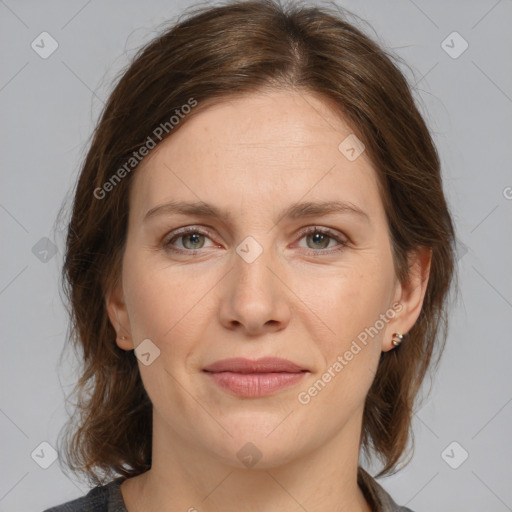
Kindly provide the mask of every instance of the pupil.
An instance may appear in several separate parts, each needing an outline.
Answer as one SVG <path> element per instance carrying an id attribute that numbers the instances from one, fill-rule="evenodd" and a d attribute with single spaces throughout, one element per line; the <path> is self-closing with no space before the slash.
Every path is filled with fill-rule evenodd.
<path id="1" fill-rule="evenodd" d="M 192 244 L 190 245 L 194 245 L 200 242 L 200 238 L 202 235 L 198 233 L 194 233 L 189 235 L 188 236 L 185 240 L 189 241 Z"/>
<path id="2" fill-rule="evenodd" d="M 314 245 L 315 244 L 320 244 L 322 248 L 326 247 L 325 241 L 327 241 L 327 245 L 328 243 L 328 238 L 325 234 L 321 233 L 316 233 L 312 235 Z"/>

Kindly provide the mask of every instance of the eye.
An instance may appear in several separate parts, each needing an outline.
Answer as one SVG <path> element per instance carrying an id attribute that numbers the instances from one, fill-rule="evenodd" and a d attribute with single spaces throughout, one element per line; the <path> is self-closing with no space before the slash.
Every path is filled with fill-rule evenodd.
<path id="1" fill-rule="evenodd" d="M 314 254 L 325 252 L 330 253 L 341 250 L 345 247 L 347 242 L 334 232 L 327 228 L 323 228 L 314 226 L 302 232 L 301 240 L 306 239 L 306 247 L 312 251 L 306 251 Z M 339 243 L 331 250 L 326 250 L 333 241 Z"/>
<path id="2" fill-rule="evenodd" d="M 209 238 L 209 233 L 195 227 L 191 226 L 178 232 L 173 232 L 171 237 L 164 241 L 163 245 L 169 250 L 175 252 L 184 252 L 193 253 L 198 250 L 205 248 L 205 240 Z M 181 248 L 179 243 L 177 244 L 174 242 L 181 241 Z"/>
<path id="3" fill-rule="evenodd" d="M 183 254 L 195 254 L 201 250 L 210 247 L 215 247 L 211 239 L 211 235 L 209 231 L 198 228 L 194 226 L 190 226 L 177 231 L 172 232 L 162 243 L 163 247 L 167 250 L 171 252 Z M 313 226 L 303 230 L 300 234 L 300 240 L 306 239 L 306 253 L 317 256 L 323 253 L 329 254 L 344 249 L 347 243 L 344 239 L 335 232 L 327 228 Z M 204 245 L 208 239 L 212 243 L 210 246 Z M 338 244 L 330 247 L 334 241 Z M 298 247 L 305 247 L 300 245 Z"/>

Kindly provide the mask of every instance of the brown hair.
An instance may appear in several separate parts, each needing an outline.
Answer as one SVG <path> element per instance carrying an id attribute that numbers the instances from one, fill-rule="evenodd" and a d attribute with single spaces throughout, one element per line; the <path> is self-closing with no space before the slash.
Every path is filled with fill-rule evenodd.
<path id="1" fill-rule="evenodd" d="M 333 7 L 303 6 L 296 2 L 284 7 L 275 0 L 228 1 L 223 5 L 198 8 L 141 49 L 118 81 L 100 117 L 78 179 L 67 236 L 63 276 L 71 320 L 69 336 L 82 361 L 81 374 L 74 391 L 78 391 L 77 414 L 68 422 L 64 450 L 67 465 L 75 472 L 85 474 L 93 485 L 101 484 L 115 476 L 135 476 L 151 468 L 152 428 L 152 405 L 142 383 L 134 353 L 120 349 L 115 343 L 116 333 L 107 316 L 104 296 L 119 279 L 127 227 L 129 189 L 133 172 L 126 171 L 126 163 L 159 126 L 168 126 L 170 115 L 193 98 L 199 105 L 164 136 L 169 136 L 207 104 L 272 87 L 316 94 L 333 106 L 363 143 L 376 169 L 389 226 L 396 274 L 402 282 L 408 281 L 408 254 L 422 247 L 432 247 L 430 276 L 420 316 L 400 348 L 382 353 L 375 379 L 366 398 L 360 446 L 368 453 L 374 452 L 385 465 L 378 476 L 391 473 L 405 454 L 410 435 L 414 403 L 428 369 L 438 363 L 447 336 L 447 297 L 455 270 L 455 233 L 443 192 L 438 154 L 426 125 L 415 104 L 409 85 L 391 56 Z M 122 178 L 113 183 L 113 174 L 124 166 Z"/>

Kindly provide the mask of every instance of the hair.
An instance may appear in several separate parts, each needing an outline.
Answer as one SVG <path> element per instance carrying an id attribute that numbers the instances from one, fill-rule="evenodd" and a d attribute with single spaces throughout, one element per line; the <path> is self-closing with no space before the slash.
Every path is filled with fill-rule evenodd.
<path id="1" fill-rule="evenodd" d="M 70 319 L 68 338 L 81 357 L 80 375 L 73 392 L 77 394 L 76 412 L 66 426 L 63 455 L 69 468 L 97 485 L 115 476 L 133 477 L 150 469 L 152 444 L 152 404 L 145 390 L 133 352 L 120 349 L 115 343 L 116 332 L 107 315 L 105 296 L 119 282 L 126 237 L 130 186 L 137 165 L 128 173 L 125 165 L 155 132 L 156 127 L 169 126 L 169 117 L 193 98 L 198 105 L 160 139 L 164 141 L 207 105 L 243 95 L 278 89 L 317 95 L 335 109 L 365 146 L 378 175 L 378 183 L 389 227 L 395 274 L 403 284 L 409 280 L 408 257 L 420 248 L 430 248 L 432 252 L 429 278 L 420 315 L 401 346 L 381 354 L 376 375 L 365 400 L 360 445 L 367 458 L 372 452 L 384 465 L 377 477 L 393 472 L 402 460 L 413 435 L 411 424 L 415 403 L 428 368 L 436 368 L 447 338 L 447 301 L 456 268 L 454 227 L 443 192 L 439 157 L 430 133 L 414 101 L 410 86 L 394 60 L 399 60 L 363 33 L 338 7 L 303 5 L 298 1 L 283 7 L 278 0 L 227 1 L 216 6 L 198 7 L 142 47 L 121 74 L 99 118 L 75 187 L 71 216 L 68 226 L 62 277 Z"/>

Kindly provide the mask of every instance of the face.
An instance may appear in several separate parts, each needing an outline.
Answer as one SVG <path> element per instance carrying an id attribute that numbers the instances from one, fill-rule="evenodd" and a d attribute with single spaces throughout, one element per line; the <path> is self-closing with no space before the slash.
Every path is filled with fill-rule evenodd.
<path id="1" fill-rule="evenodd" d="M 137 167 L 131 188 L 128 230 L 120 286 L 110 294 L 106 303 L 113 326 L 128 340 L 117 339 L 121 349 L 136 349 L 142 380 L 154 407 L 154 420 L 162 433 L 236 467 L 242 465 L 241 448 L 260 459 L 259 467 L 274 467 L 337 439 L 344 432 L 359 433 L 364 402 L 383 350 L 391 350 L 392 332 L 407 332 L 420 310 L 407 304 L 411 300 L 395 277 L 387 221 L 379 193 L 376 173 L 365 151 L 355 160 L 340 145 L 353 131 L 327 104 L 313 95 L 274 91 L 221 102 L 194 115 Z M 253 368 L 250 375 L 240 375 L 241 371 L 207 372 L 205 368 L 220 360 L 243 358 L 253 361 L 264 357 L 281 358 L 296 364 L 301 372 L 285 371 L 280 365 L 266 375 Z M 169 203 L 201 203 L 203 208 L 156 208 Z"/>

